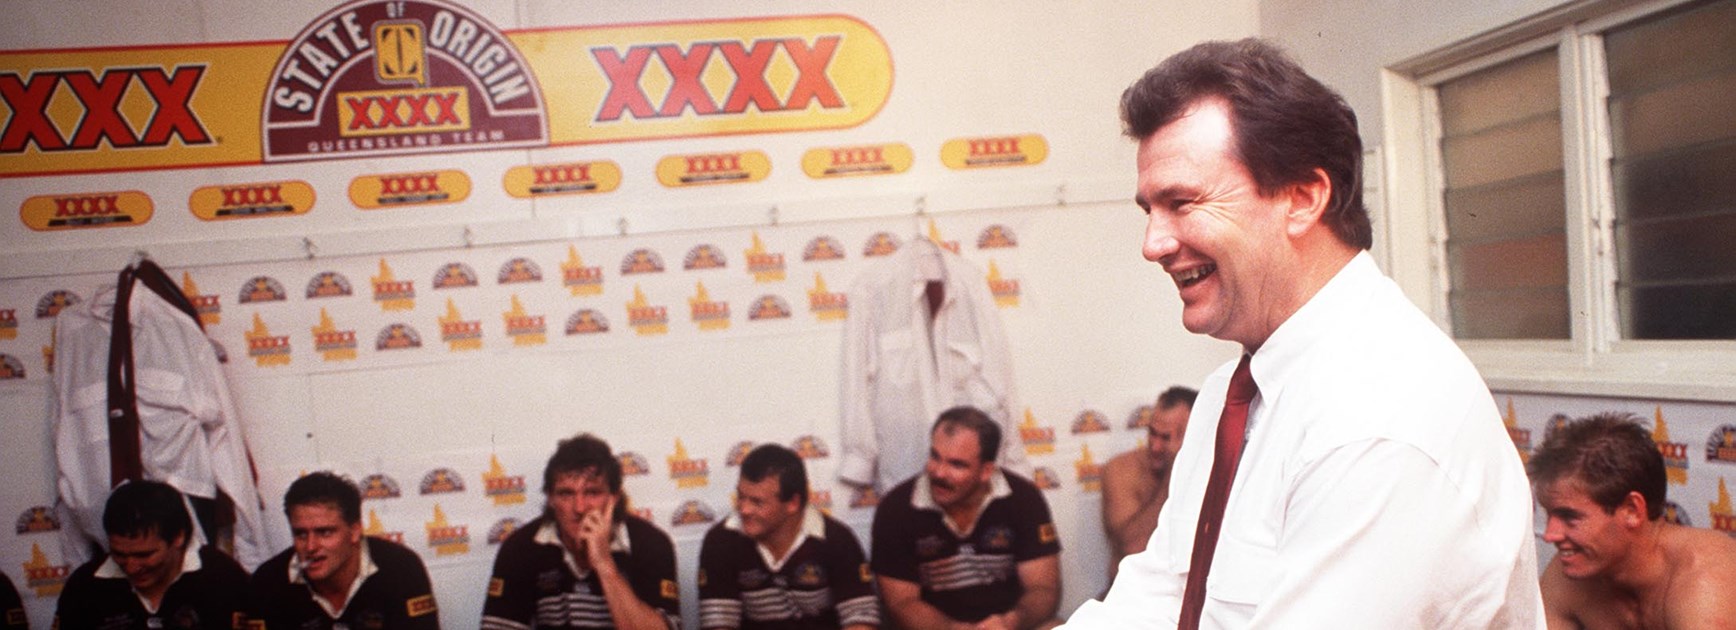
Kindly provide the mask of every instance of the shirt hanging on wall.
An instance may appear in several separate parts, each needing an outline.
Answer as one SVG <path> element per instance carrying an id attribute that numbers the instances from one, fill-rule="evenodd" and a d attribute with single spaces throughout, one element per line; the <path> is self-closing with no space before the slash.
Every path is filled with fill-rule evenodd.
<path id="1" fill-rule="evenodd" d="M 253 480 L 239 419 L 214 347 L 195 321 L 152 289 L 137 287 L 128 298 L 133 364 L 130 378 L 136 393 L 139 432 L 138 459 L 143 478 L 165 482 L 193 497 L 217 499 L 219 491 L 233 502 L 236 559 L 247 568 L 255 567 L 271 555 L 265 536 L 258 493 Z M 116 291 L 106 287 L 87 304 L 66 308 L 56 317 L 55 366 L 49 416 L 54 428 L 57 469 L 58 507 L 66 524 L 63 531 L 66 560 L 76 565 L 89 559 L 90 545 L 107 543 L 101 517 L 112 484 L 109 411 L 111 355 L 110 346 Z"/>
<path id="2" fill-rule="evenodd" d="M 983 273 L 954 253 L 943 250 L 924 237 L 919 238 L 861 272 L 849 292 L 850 313 L 845 327 L 841 423 L 843 451 L 838 471 L 841 479 L 857 485 L 872 485 L 882 492 L 923 471 L 929 448 L 929 430 L 940 413 L 953 406 L 971 405 L 985 412 L 1002 426 L 1001 466 L 1028 475 L 1028 465 L 1012 413 L 1016 408 L 1013 371 L 1008 342 Z"/>

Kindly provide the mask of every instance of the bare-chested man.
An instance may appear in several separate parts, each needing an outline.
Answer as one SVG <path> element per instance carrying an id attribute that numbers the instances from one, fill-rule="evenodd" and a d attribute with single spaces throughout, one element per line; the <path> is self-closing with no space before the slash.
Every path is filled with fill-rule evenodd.
<path id="1" fill-rule="evenodd" d="M 1110 576 L 1112 580 L 1122 557 L 1143 551 L 1156 526 L 1159 514 L 1168 497 L 1169 477 L 1174 458 L 1181 444 L 1197 391 L 1179 386 L 1170 388 L 1158 396 L 1147 430 L 1148 440 L 1144 449 L 1135 449 L 1114 457 L 1105 464 L 1102 481 L 1103 502 L 1102 507 L 1103 522 L 1111 548 Z"/>
<path id="2" fill-rule="evenodd" d="M 1527 465 L 1537 498 L 1548 516 L 1544 540 L 1557 548 L 1557 554 L 1543 573 L 1541 583 L 1549 629 L 1736 629 L 1736 541 L 1720 533 L 1673 524 L 1663 520 L 1666 480 L 1664 463 L 1648 431 L 1630 414 L 1606 413 L 1570 422 L 1551 431 Z"/>

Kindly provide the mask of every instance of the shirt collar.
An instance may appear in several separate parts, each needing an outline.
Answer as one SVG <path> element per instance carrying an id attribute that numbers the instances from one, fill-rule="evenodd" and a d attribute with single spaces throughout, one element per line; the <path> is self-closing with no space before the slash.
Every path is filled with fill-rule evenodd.
<path id="1" fill-rule="evenodd" d="M 945 524 L 956 533 L 962 536 L 968 534 L 968 531 L 960 531 L 956 523 L 933 501 L 930 483 L 927 474 L 918 474 L 912 494 L 911 503 L 915 509 L 929 510 L 941 513 Z M 990 477 L 990 491 L 977 508 L 979 514 L 992 501 L 1009 496 L 1011 492 L 1011 488 L 1005 477 L 1005 472 L 997 469 Z"/>
<path id="2" fill-rule="evenodd" d="M 577 559 L 560 539 L 558 527 L 553 517 L 549 517 L 538 529 L 533 537 L 533 542 L 546 545 L 551 545 L 561 549 L 565 561 L 574 574 L 581 577 L 588 575 L 589 571 L 581 569 Z M 610 547 L 610 553 L 631 554 L 631 545 L 625 518 L 621 522 L 617 523 L 611 536 Z"/>
<path id="3" fill-rule="evenodd" d="M 322 596 L 309 584 L 304 575 L 305 565 L 298 554 L 292 553 L 288 569 L 288 578 L 291 584 L 307 584 L 311 596 L 332 619 L 340 618 L 345 610 L 334 607 L 331 602 Z M 350 585 L 346 598 L 345 608 L 353 601 L 362 584 L 380 569 L 372 562 L 367 538 L 364 536 L 360 546 L 360 567 L 357 575 Z"/>
<path id="4" fill-rule="evenodd" d="M 825 537 L 825 525 L 824 516 L 817 507 L 810 503 L 803 509 L 801 528 L 782 558 L 776 558 L 766 546 L 755 541 L 755 546 L 765 563 L 774 572 L 780 569 L 785 561 L 810 538 L 823 541 Z M 740 533 L 742 528 L 739 513 L 732 513 L 723 524 L 725 528 Z"/>
<path id="5" fill-rule="evenodd" d="M 202 569 L 202 564 L 199 553 L 203 546 L 190 532 L 187 536 L 188 542 L 182 560 L 181 575 Z M 111 579 L 126 579 L 126 575 L 113 558 L 112 554 L 105 554 L 105 560 L 98 568 L 95 573 L 95 577 Z M 177 575 L 176 580 L 181 576 Z"/>
<path id="6" fill-rule="evenodd" d="M 1250 370 L 1260 391 L 1259 399 L 1273 400 L 1294 370 L 1300 367 L 1299 360 L 1313 344 L 1325 338 L 1325 331 L 1344 323 L 1344 313 L 1357 311 L 1356 304 L 1366 299 L 1370 284 L 1384 278 L 1368 251 L 1362 251 L 1355 256 L 1301 307 L 1276 329 L 1251 357 Z"/>

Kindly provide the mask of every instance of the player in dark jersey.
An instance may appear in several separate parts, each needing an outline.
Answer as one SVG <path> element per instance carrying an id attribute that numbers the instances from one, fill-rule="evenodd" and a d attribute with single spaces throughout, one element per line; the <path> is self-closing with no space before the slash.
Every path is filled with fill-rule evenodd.
<path id="1" fill-rule="evenodd" d="M 0 572 L 0 627 L 9 630 L 27 630 L 29 626 L 26 612 L 23 607 L 21 597 L 9 577 L 4 572 Z"/>
<path id="2" fill-rule="evenodd" d="M 622 468 L 606 442 L 587 433 L 560 442 L 544 470 L 545 513 L 519 528 L 502 543 L 494 564 L 481 624 L 484 629 L 569 628 L 679 629 L 680 617 L 674 548 L 671 538 L 651 523 L 628 513 L 621 488 Z"/>
<path id="3" fill-rule="evenodd" d="M 1046 501 L 1032 481 L 997 468 L 992 457 L 999 452 L 1000 426 L 974 407 L 957 407 L 942 413 L 932 429 L 930 456 L 924 473 L 894 487 L 878 504 L 872 528 L 873 568 L 888 610 L 901 627 L 934 628 L 954 623 L 976 624 L 977 628 L 1014 628 L 1020 630 L 1054 625 L 1060 590 L 1059 543 Z"/>
<path id="4" fill-rule="evenodd" d="M 108 553 L 80 567 L 69 576 L 57 604 L 55 625 L 59 628 L 173 628 L 230 629 L 242 626 L 247 573 L 235 560 L 199 540 L 181 494 L 170 485 L 153 481 L 130 481 L 114 489 L 105 506 L 102 522 L 110 544 Z"/>
<path id="5" fill-rule="evenodd" d="M 439 629 L 439 617 L 426 568 L 413 550 L 383 539 L 363 536 L 360 493 L 352 483 L 329 472 L 314 472 L 297 479 L 286 492 L 284 506 L 294 540 L 293 546 L 261 565 L 251 581 L 248 613 L 251 630 L 305 630 L 341 628 Z"/>
<path id="6" fill-rule="evenodd" d="M 878 603 L 865 556 L 854 534 L 846 526 L 808 504 L 809 486 L 803 462 L 795 452 L 773 443 L 753 448 L 742 461 L 735 515 L 709 529 L 701 548 L 699 577 L 700 625 L 704 630 L 806 630 L 833 629 L 868 630 L 879 626 Z"/>

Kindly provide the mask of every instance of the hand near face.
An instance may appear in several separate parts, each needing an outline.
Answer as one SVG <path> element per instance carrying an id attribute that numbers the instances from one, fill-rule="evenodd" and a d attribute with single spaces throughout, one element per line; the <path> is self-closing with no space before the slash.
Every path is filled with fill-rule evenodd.
<path id="1" fill-rule="evenodd" d="M 593 567 L 613 562 L 609 552 L 612 532 L 612 516 L 618 498 L 611 496 L 600 508 L 585 514 L 580 523 L 579 541 L 587 558 Z"/>

